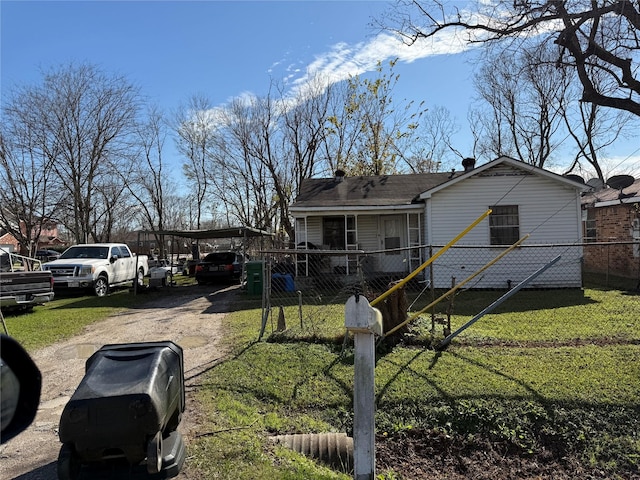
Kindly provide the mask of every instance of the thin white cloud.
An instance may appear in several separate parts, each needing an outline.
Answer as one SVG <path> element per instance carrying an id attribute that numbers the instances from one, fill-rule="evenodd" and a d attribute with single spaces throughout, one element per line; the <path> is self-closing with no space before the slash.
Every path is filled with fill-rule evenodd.
<path id="1" fill-rule="evenodd" d="M 423 39 L 410 46 L 402 42 L 399 38 L 387 33 L 381 33 L 369 41 L 351 45 L 343 42 L 335 44 L 330 51 L 317 56 L 306 68 L 303 75 L 293 82 L 291 93 L 293 97 L 304 92 L 312 79 L 321 78 L 329 84 L 336 83 L 347 79 L 352 76 L 359 75 L 375 70 L 380 62 L 396 59 L 402 62 L 411 63 L 418 60 L 439 55 L 460 53 L 470 49 L 469 44 L 460 39 L 455 31 L 448 31 L 428 39 Z"/>
<path id="2" fill-rule="evenodd" d="M 417 39 L 412 45 L 407 45 L 398 36 L 382 32 L 368 41 L 351 45 L 343 42 L 335 44 L 328 52 L 318 55 L 307 67 L 304 74 L 293 82 L 292 94 L 306 91 L 304 86 L 314 78 L 320 77 L 331 83 L 343 81 L 351 76 L 363 74 L 375 70 L 379 62 L 395 59 L 408 63 L 427 58 L 440 55 L 459 54 L 477 47 L 480 41 L 490 35 L 482 30 L 473 31 L 451 27 L 441 31 L 428 38 Z M 481 11 L 465 10 L 456 10 L 454 14 L 470 24 L 494 25 L 511 20 L 511 12 L 496 10 L 493 0 L 485 0 Z M 538 35 L 545 32 L 552 31 L 557 27 L 552 21 L 545 25 L 540 25 L 529 32 L 523 32 L 523 36 Z"/>
<path id="3" fill-rule="evenodd" d="M 379 63 L 397 59 L 401 62 L 411 63 L 418 60 L 440 55 L 461 53 L 472 48 L 468 42 L 464 41 L 456 30 L 450 29 L 427 39 L 422 39 L 409 46 L 403 43 L 401 39 L 388 33 L 380 33 L 369 41 L 350 44 L 343 42 L 336 43 L 329 51 L 316 55 L 315 59 L 304 68 L 290 62 L 285 68 L 285 74 L 281 80 L 290 87 L 288 98 L 284 100 L 283 105 L 293 106 L 296 102 L 305 97 L 305 93 L 317 94 L 317 82 L 319 78 L 327 85 L 346 80 L 350 77 L 375 71 Z M 284 65 L 284 60 L 274 61 L 268 70 L 271 75 L 275 68 Z M 238 96 L 247 100 L 254 95 L 246 92 Z"/>

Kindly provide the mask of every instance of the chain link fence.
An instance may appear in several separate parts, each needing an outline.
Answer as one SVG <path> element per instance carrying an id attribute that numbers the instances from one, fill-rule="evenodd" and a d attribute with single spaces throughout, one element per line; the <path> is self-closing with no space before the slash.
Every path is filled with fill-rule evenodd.
<path id="1" fill-rule="evenodd" d="M 410 248 L 374 251 L 355 250 L 283 249 L 261 250 L 259 256 L 262 260 L 250 262 L 247 268 L 247 287 L 249 295 L 263 295 L 263 329 L 276 330 L 293 325 L 310 337 L 325 335 L 329 320 L 342 317 L 346 300 L 357 291 L 372 300 L 387 290 L 392 283 L 403 279 L 424 264 L 429 263 L 406 284 L 410 312 L 420 310 L 455 285 L 457 291 L 479 290 L 495 292 L 495 296 L 501 295 L 558 257 L 556 263 L 525 287 L 530 290 L 563 289 L 579 290 L 584 286 L 629 290 L 640 289 L 640 256 L 637 242 L 537 244 L 519 246 L 497 260 L 505 248 L 486 245 L 454 246 L 443 252 L 441 245 L 428 245 Z M 432 322 L 437 311 L 451 311 L 451 304 L 432 309 Z"/>

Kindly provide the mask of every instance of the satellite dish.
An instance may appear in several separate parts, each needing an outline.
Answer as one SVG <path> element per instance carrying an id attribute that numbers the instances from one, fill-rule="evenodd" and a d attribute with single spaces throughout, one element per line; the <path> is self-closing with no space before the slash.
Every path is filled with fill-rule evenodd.
<path id="1" fill-rule="evenodd" d="M 609 178 L 606 183 L 608 185 L 612 188 L 619 190 L 623 190 L 623 189 L 628 187 L 634 183 L 635 181 L 634 177 L 627 175 L 616 175 Z"/>
<path id="2" fill-rule="evenodd" d="M 580 176 L 575 174 L 565 174 L 564 177 L 578 183 L 585 184 L 585 183 L 584 179 Z"/>
<path id="3" fill-rule="evenodd" d="M 604 181 L 599 178 L 595 177 L 590 179 L 586 182 L 587 185 L 591 187 L 596 191 L 601 190 L 605 185 Z"/>

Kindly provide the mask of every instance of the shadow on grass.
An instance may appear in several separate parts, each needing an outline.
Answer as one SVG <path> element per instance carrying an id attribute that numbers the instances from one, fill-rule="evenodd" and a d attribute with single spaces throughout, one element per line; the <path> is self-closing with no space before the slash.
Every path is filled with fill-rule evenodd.
<path id="1" fill-rule="evenodd" d="M 209 386 L 205 383 L 192 383 L 187 385 L 187 383 L 212 371 L 224 363 L 224 362 L 238 360 L 242 355 L 253 347 L 258 342 L 253 342 L 236 352 L 223 355 L 205 364 L 196 366 L 185 372 L 185 386 L 189 388 L 199 388 Z"/>
<path id="2" fill-rule="evenodd" d="M 207 285 L 200 287 L 204 292 L 204 296 L 211 304 L 203 313 L 207 314 L 228 313 L 245 310 L 258 309 L 262 304 L 261 299 L 254 296 L 247 295 L 246 291 L 242 290 L 240 285 Z"/>
<path id="3" fill-rule="evenodd" d="M 619 290 L 624 291 L 631 295 L 636 295 L 640 294 L 640 277 L 636 278 L 621 277 L 613 275 L 609 275 L 601 273 L 585 272 L 583 275 L 583 283 L 586 288 L 590 288 L 596 290 L 606 291 L 613 290 Z"/>
<path id="4" fill-rule="evenodd" d="M 195 284 L 156 288 L 144 288 L 134 293 L 132 289 L 121 288 L 112 290 L 110 294 L 104 297 L 98 297 L 94 295 L 88 295 L 80 291 L 68 291 L 56 292 L 56 298 L 44 306 L 50 310 L 65 309 L 102 308 L 106 307 L 111 308 L 145 309 L 157 306 L 178 306 L 192 301 L 198 298 L 206 298 L 212 305 L 202 313 L 222 313 L 260 307 L 260 300 L 248 296 L 240 289 L 240 285 L 209 285 L 201 286 Z"/>
<path id="5" fill-rule="evenodd" d="M 222 377 L 215 379 L 211 382 L 204 382 L 196 384 L 190 384 L 189 387 L 221 389 L 243 394 L 249 394 L 263 402 L 275 405 L 290 406 L 289 403 L 297 398 L 300 392 L 306 384 L 315 382 L 317 376 L 324 376 L 328 382 L 334 383 L 344 394 L 350 405 L 353 401 L 353 385 L 334 372 L 334 368 L 346 362 L 341 355 L 336 355 L 332 360 L 309 376 L 303 376 L 295 381 L 293 385 L 286 387 L 291 389 L 291 398 L 283 402 L 282 390 L 278 389 L 271 391 L 261 382 L 254 384 L 250 381 L 246 382 L 241 381 L 237 383 L 233 380 L 226 380 Z M 222 365 L 237 362 L 249 368 L 265 369 L 264 365 L 255 363 L 251 358 L 254 354 L 253 350 L 267 345 L 262 341 L 252 341 L 234 353 L 229 355 L 202 371 L 188 377 L 184 380 L 192 380 L 201 375 L 211 371 Z M 324 405 L 323 409 L 342 407 L 343 403 L 337 404 Z M 271 370 L 275 371 L 279 368 L 275 367 Z"/>
<path id="6" fill-rule="evenodd" d="M 193 295 L 192 290 L 187 290 L 187 287 L 170 287 L 163 290 L 157 289 L 143 289 L 134 294 L 133 290 L 125 288 L 116 289 L 112 289 L 110 293 L 104 297 L 100 297 L 80 291 L 65 290 L 63 291 L 56 291 L 54 300 L 44 306 L 52 310 L 61 309 L 106 307 L 115 308 L 126 308 L 137 309 L 148 308 L 161 299 L 169 297 L 190 299 Z M 185 294 L 190 295 L 185 298 Z"/>
<path id="7" fill-rule="evenodd" d="M 402 366 L 391 360 L 386 360 L 391 364 L 399 367 L 397 371 L 380 389 L 376 396 L 375 400 L 376 404 L 380 403 L 385 394 L 399 379 L 400 375 L 408 371 L 421 378 L 427 382 L 432 387 L 444 398 L 449 398 L 449 396 L 430 379 L 416 371 L 410 368 L 411 364 L 415 362 L 427 352 L 427 350 L 420 350 L 408 360 Z M 433 359 L 429 368 L 433 368 L 437 360 L 441 356 L 439 354 L 435 354 Z M 434 352 L 430 351 L 428 352 L 432 353 Z"/>
<path id="8" fill-rule="evenodd" d="M 538 310 L 577 306 L 591 305 L 599 302 L 587 297 L 582 289 L 557 289 L 555 290 L 522 290 L 494 309 L 492 313 L 514 313 Z M 494 290 L 471 290 L 459 292 L 456 296 L 454 302 L 454 311 L 455 315 L 471 316 L 481 311 L 506 293 L 506 291 Z M 430 295 L 429 298 L 419 299 L 412 309 L 416 311 L 427 305 L 431 299 Z M 445 299 L 435 308 L 441 310 L 448 305 L 449 301 Z M 436 294 L 436 297 L 444 293 Z"/>

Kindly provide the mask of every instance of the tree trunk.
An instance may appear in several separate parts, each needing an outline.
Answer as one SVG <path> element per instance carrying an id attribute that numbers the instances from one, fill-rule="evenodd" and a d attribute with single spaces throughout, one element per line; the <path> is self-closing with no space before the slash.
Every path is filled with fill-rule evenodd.
<path id="1" fill-rule="evenodd" d="M 391 294 L 376 307 L 381 311 L 383 318 L 383 332 L 387 332 L 404 322 L 407 318 L 408 301 L 406 294 L 405 287 L 403 286 Z M 388 338 L 397 340 L 407 331 L 407 327 L 403 326 Z M 394 286 L 399 282 L 393 282 L 388 285 L 388 289 Z"/>

